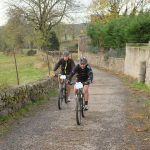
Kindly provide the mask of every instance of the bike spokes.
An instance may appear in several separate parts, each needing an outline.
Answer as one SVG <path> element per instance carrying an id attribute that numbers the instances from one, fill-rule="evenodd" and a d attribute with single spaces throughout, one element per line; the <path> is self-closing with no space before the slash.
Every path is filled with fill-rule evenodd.
<path id="1" fill-rule="evenodd" d="M 59 93 L 58 102 L 58 108 L 61 109 L 62 109 L 63 98 L 63 94 L 61 90 Z"/>
<path id="2" fill-rule="evenodd" d="M 68 100 L 67 92 L 67 89 L 65 87 L 64 92 L 64 98 L 66 104 Z"/>
<path id="3" fill-rule="evenodd" d="M 84 105 L 83 99 L 81 99 L 80 104 L 81 108 L 81 112 L 83 119 L 85 117 L 84 113 L 84 109 L 83 111 L 84 107 L 83 109 Z"/>

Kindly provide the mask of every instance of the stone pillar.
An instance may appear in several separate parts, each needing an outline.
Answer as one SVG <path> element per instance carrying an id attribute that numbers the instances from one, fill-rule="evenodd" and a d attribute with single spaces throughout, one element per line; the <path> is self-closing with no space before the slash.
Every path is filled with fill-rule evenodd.
<path id="1" fill-rule="evenodd" d="M 141 63 L 140 61 L 140 65 L 139 78 L 139 82 L 141 83 L 145 83 L 146 73 L 146 61 L 142 61 Z"/>

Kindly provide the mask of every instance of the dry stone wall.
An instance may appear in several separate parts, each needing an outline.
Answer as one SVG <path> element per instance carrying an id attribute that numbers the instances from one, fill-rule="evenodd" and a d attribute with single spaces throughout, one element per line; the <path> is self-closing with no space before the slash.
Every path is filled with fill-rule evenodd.
<path id="1" fill-rule="evenodd" d="M 89 64 L 90 64 L 97 67 L 104 68 L 110 70 L 112 70 L 118 72 L 124 73 L 124 58 L 116 58 L 110 57 L 109 59 L 105 59 L 104 54 L 102 53 L 95 54 L 89 53 L 84 53 L 83 56 L 85 56 L 88 60 Z"/>
<path id="2" fill-rule="evenodd" d="M 40 99 L 41 100 L 47 98 L 48 98 L 48 94 L 50 89 L 55 87 L 53 86 L 57 84 L 55 83 L 54 85 L 54 82 L 56 82 L 49 78 L 47 78 L 36 82 L 21 86 L 14 88 L 13 88 L 3 91 L 0 92 L 0 115 L 2 115 L 4 116 L 12 113 L 16 111 L 26 104 L 31 103 Z"/>

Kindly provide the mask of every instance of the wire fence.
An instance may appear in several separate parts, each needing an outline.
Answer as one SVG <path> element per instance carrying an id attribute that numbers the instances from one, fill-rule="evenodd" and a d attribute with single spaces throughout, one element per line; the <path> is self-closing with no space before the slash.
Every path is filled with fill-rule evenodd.
<path id="1" fill-rule="evenodd" d="M 0 53 L 0 90 L 7 88 L 26 84 L 30 82 L 33 82 L 46 77 L 49 76 L 50 78 L 53 74 L 54 65 L 55 65 L 62 56 L 62 52 L 50 52 L 46 53 L 46 52 L 37 51 L 37 53 L 31 56 L 29 56 L 23 53 L 24 54 L 20 54 L 16 52 L 14 57 L 13 53 L 7 55 L 1 52 Z M 72 57 L 74 59 L 78 58 L 77 57 L 77 53 L 75 52 L 74 52 L 69 56 Z"/>

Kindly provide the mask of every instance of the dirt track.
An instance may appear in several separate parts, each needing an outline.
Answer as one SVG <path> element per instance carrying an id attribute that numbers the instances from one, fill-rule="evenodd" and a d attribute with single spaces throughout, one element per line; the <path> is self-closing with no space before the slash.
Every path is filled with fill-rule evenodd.
<path id="1" fill-rule="evenodd" d="M 1 137 L 0 142 L 0 150 L 149 150 L 150 146 L 148 142 L 143 143 L 143 139 L 149 136 L 149 132 L 141 138 L 139 134 L 138 136 L 130 127 L 129 119 L 128 118 L 130 113 L 127 111 L 131 111 L 134 105 L 135 101 L 133 99 L 130 101 L 131 96 L 129 91 L 118 78 L 107 73 L 94 69 L 94 83 L 90 87 L 89 111 L 85 113 L 86 117 L 81 126 L 76 126 L 75 115 L 75 103 L 73 99 L 70 103 L 64 106 L 63 110 L 59 111 L 57 107 L 57 99 L 55 98 L 50 100 L 49 103 L 43 106 L 36 110 L 33 110 L 32 115 L 28 117 L 21 119 L 18 124 L 13 126 L 11 131 L 5 135 Z"/>

